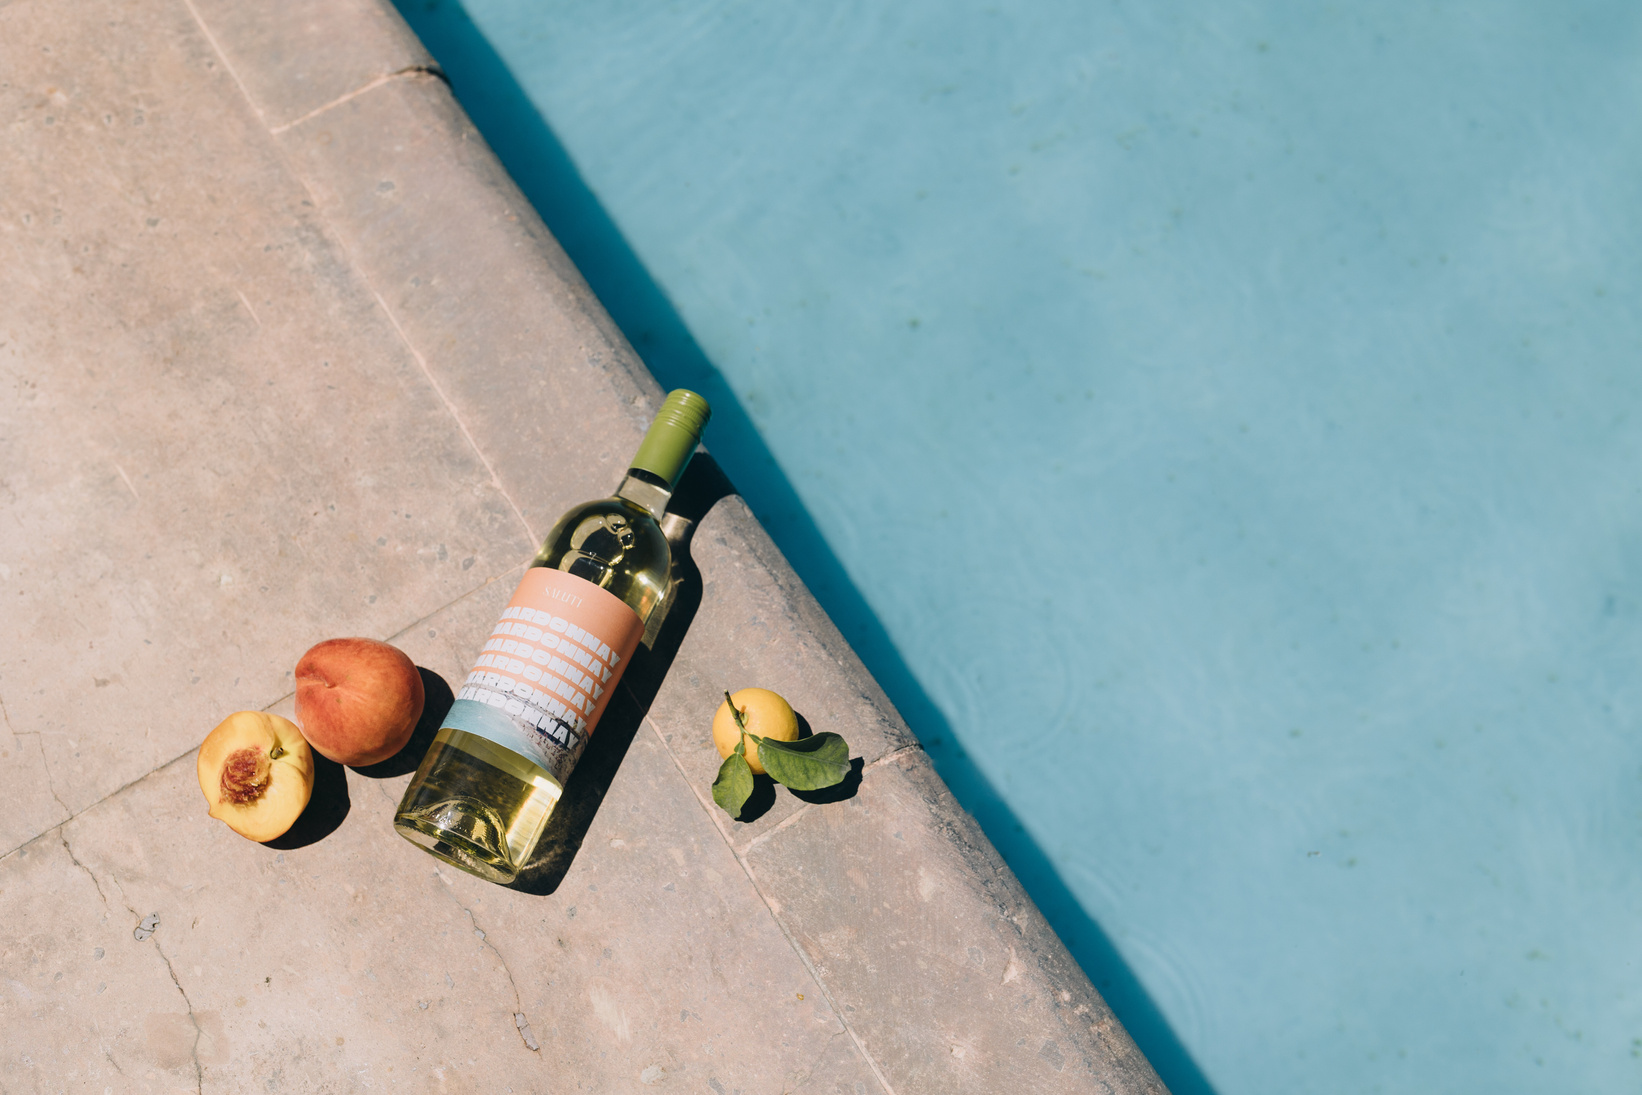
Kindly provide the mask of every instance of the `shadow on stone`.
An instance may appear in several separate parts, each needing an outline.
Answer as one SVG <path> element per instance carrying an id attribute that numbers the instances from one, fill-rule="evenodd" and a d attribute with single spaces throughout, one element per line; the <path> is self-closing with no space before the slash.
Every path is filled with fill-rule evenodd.
<path id="1" fill-rule="evenodd" d="M 861 786 L 864 768 L 864 759 L 860 757 L 851 758 L 849 771 L 841 782 L 832 786 L 811 791 L 789 790 L 794 797 L 804 802 L 812 804 L 823 804 L 840 802 L 854 797 Z"/>
<path id="2" fill-rule="evenodd" d="M 262 843 L 267 847 L 279 850 L 291 850 L 313 844 L 334 832 L 348 815 L 351 805 L 344 767 L 314 751 L 313 755 L 315 766 L 315 783 L 309 803 L 292 827 L 280 836 Z"/>
<path id="3" fill-rule="evenodd" d="M 776 800 L 775 781 L 766 774 L 758 774 L 753 777 L 754 781 L 753 791 L 744 804 L 740 813 L 735 820 L 741 823 L 750 823 L 760 818 L 772 808 Z"/>
<path id="4" fill-rule="evenodd" d="M 357 774 L 373 779 L 389 778 L 414 771 L 426 754 L 454 701 L 453 690 L 439 674 L 418 665 L 417 670 L 423 682 L 425 697 L 423 712 L 406 745 L 394 756 L 373 765 L 353 768 Z"/>
<path id="5" fill-rule="evenodd" d="M 666 674 L 699 607 L 702 594 L 701 576 L 690 554 L 690 541 L 697 523 L 718 500 L 734 492 L 724 474 L 709 454 L 697 453 L 679 483 L 663 523 L 673 554 L 667 594 L 569 780 L 548 824 L 535 856 L 509 888 L 538 895 L 553 894 L 568 872 L 603 799 Z"/>
<path id="6" fill-rule="evenodd" d="M 824 788 L 808 791 L 787 788 L 789 793 L 801 801 L 812 804 L 823 804 L 839 802 L 854 797 L 861 785 L 865 759 L 856 757 L 851 759 L 849 771 L 840 783 Z M 814 730 L 803 713 L 794 711 L 798 726 L 798 741 L 814 736 Z M 756 819 L 744 808 L 741 820 L 750 821 Z M 772 805 L 773 801 L 773 781 L 769 781 L 772 785 Z M 754 800 L 759 795 L 755 788 Z M 760 780 L 767 780 L 767 777 L 756 777 Z"/>

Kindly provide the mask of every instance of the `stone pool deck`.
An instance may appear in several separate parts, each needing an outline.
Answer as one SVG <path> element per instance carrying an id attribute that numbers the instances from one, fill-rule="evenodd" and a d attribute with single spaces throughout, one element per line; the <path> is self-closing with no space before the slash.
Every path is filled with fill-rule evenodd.
<path id="1" fill-rule="evenodd" d="M 458 682 L 537 542 L 562 508 L 612 489 L 662 393 L 455 104 L 429 58 L 389 6 L 358 0 L 256 4 L 223 0 L 0 0 L 0 859 L 0 1092 L 683 1091 L 711 1093 L 1162 1092 L 1158 1079 L 969 817 L 953 801 L 906 727 L 708 457 L 696 460 L 672 528 L 685 554 L 672 606 L 648 656 L 637 660 L 567 797 L 556 848 L 517 888 L 497 888 L 441 866 L 390 830 L 406 764 L 324 771 L 311 813 L 276 848 L 249 843 L 206 816 L 192 761 L 202 735 L 234 709 L 291 710 L 292 666 L 309 644 L 337 634 L 393 640 L 442 681 Z M 778 788 L 752 823 L 728 821 L 708 795 L 718 760 L 706 730 L 722 688 L 756 683 L 782 690 L 814 729 L 842 731 L 862 763 L 844 793 L 806 802 Z"/>

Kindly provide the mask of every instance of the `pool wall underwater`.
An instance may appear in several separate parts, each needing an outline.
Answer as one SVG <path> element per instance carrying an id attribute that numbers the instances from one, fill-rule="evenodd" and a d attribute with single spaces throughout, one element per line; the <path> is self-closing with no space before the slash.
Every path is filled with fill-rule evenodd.
<path id="1" fill-rule="evenodd" d="M 1642 653 L 1642 202 L 1642 12 L 1616 4 L 1393 4 L 1367 11 L 1276 3 L 776 5 L 402 0 L 399 9 L 439 60 L 463 104 L 663 385 L 698 386 L 718 409 L 709 445 L 1176 1094 L 1631 1090 L 1642 1080 L 1642 767 L 1635 668 Z"/>

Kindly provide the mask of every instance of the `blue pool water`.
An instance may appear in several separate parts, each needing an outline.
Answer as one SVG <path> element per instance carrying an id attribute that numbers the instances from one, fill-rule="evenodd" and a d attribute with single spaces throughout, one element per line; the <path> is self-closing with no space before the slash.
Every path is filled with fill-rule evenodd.
<path id="1" fill-rule="evenodd" d="M 862 3 L 399 0 L 478 123 L 664 384 L 700 386 L 719 408 L 709 443 L 1177 1094 L 1633 1091 L 1642 1085 L 1642 84 L 1642 8 L 1627 3 L 1311 5 L 1260 0 L 1133 5 L 1056 0 Z"/>

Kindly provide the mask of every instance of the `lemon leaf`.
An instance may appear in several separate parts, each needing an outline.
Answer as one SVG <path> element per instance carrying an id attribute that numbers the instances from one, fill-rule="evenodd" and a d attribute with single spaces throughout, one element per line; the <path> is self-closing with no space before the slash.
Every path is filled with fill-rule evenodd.
<path id="1" fill-rule="evenodd" d="M 754 788 L 753 772 L 739 747 L 723 761 L 716 779 L 712 786 L 713 800 L 733 818 L 737 818 Z"/>
<path id="2" fill-rule="evenodd" d="M 759 758 L 766 771 L 773 779 L 794 790 L 817 790 L 841 783 L 850 771 L 849 748 L 844 738 L 836 733 L 826 732 L 795 741 L 781 741 L 770 738 L 758 738 Z"/>

